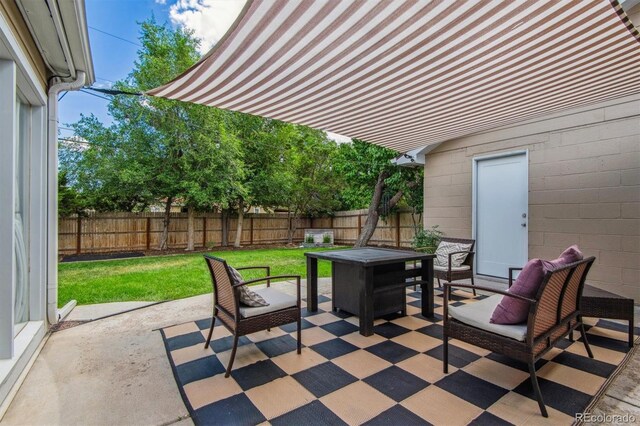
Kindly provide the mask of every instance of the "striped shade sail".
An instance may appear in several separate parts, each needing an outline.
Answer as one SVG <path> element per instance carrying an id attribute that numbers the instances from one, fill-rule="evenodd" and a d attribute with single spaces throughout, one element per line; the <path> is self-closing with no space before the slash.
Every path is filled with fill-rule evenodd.
<path id="1" fill-rule="evenodd" d="M 250 0 L 225 37 L 193 67 L 164 86 L 149 91 L 151 95 L 212 106 L 302 124 L 379 144 L 402 152 L 530 118 L 617 97 L 640 93 L 640 37 L 616 0 L 434 0 Z"/>

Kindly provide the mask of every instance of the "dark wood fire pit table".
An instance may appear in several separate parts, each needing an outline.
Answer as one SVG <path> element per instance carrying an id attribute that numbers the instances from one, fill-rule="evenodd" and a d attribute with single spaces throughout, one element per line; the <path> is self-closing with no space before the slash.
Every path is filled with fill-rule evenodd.
<path id="1" fill-rule="evenodd" d="M 429 317 L 434 315 L 433 255 L 409 251 L 366 247 L 361 248 L 322 252 L 305 252 L 307 260 L 307 311 L 315 312 L 318 308 L 318 259 L 332 261 L 332 302 L 334 310 L 339 309 L 359 316 L 360 333 L 365 336 L 372 335 L 374 318 L 395 312 L 406 314 L 406 285 L 420 285 L 422 291 L 421 306 L 423 315 Z M 412 262 L 421 260 L 421 266 L 417 268 L 407 268 L 407 262 Z M 407 281 L 412 278 L 416 281 Z"/>

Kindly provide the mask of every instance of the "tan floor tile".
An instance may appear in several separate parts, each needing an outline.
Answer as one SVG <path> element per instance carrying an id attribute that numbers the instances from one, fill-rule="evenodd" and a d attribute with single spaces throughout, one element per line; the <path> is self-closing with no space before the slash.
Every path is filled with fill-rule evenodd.
<path id="1" fill-rule="evenodd" d="M 628 342 L 628 333 L 619 331 L 602 328 L 598 327 L 594 327 L 587 331 L 587 340 L 591 334 L 595 335 L 609 338 L 626 342 Z M 576 337 L 578 337 L 579 333 L 576 333 Z"/>
<path id="2" fill-rule="evenodd" d="M 327 301 L 327 302 L 320 303 L 318 304 L 318 308 L 327 312 L 331 312 L 332 310 L 332 303 L 331 301 Z"/>
<path id="3" fill-rule="evenodd" d="M 392 364 L 374 355 L 367 351 L 361 349 L 339 357 L 332 360 L 333 363 L 359 379 L 365 378 L 382 370 L 391 366 Z"/>
<path id="4" fill-rule="evenodd" d="M 424 352 L 434 348 L 442 344 L 441 340 L 415 331 L 411 331 L 391 339 L 393 341 L 400 344 L 415 350 L 419 352 Z"/>
<path id="5" fill-rule="evenodd" d="M 187 323 L 165 328 L 163 330 L 166 338 L 170 338 L 182 335 L 200 331 L 198 327 L 195 322 L 191 322 Z"/>
<path id="6" fill-rule="evenodd" d="M 225 327 L 221 326 L 219 327 L 215 327 L 214 330 L 212 337 L 212 340 L 214 340 L 230 336 L 232 336 L 232 335 Z M 205 339 L 208 337 L 209 329 L 205 329 L 200 331 Z"/>
<path id="7" fill-rule="evenodd" d="M 255 343 L 267 340 L 273 338 L 282 336 L 288 333 L 277 327 L 274 327 L 269 331 L 265 330 L 249 334 L 249 335 L 245 336 L 250 340 Z"/>
<path id="8" fill-rule="evenodd" d="M 522 371 L 486 358 L 481 358 L 474 362 L 469 364 L 463 368 L 464 371 L 477 377 L 506 389 L 510 390 L 516 387 L 524 381 L 529 379 L 529 374 Z"/>
<path id="9" fill-rule="evenodd" d="M 482 413 L 482 409 L 450 393 L 435 386 L 430 386 L 425 389 L 401 402 L 402 407 L 403 406 L 434 425 L 465 425 Z"/>
<path id="10" fill-rule="evenodd" d="M 302 332 L 302 343 L 307 346 L 311 346 L 320 343 L 330 340 L 336 337 L 336 336 L 329 332 L 319 327 L 311 327 L 313 328 L 303 329 Z M 296 339 L 296 332 L 293 332 L 289 334 Z"/>
<path id="11" fill-rule="evenodd" d="M 232 369 L 238 369 L 268 358 L 254 343 L 243 345 L 238 347 Z M 227 367 L 231 353 L 231 349 L 217 354 L 218 358 L 225 368 Z"/>
<path id="12" fill-rule="evenodd" d="M 417 307 L 411 305 L 407 305 L 406 310 L 407 308 L 407 315 L 413 315 L 421 313 L 421 309 Z"/>
<path id="13" fill-rule="evenodd" d="M 590 347 L 593 353 L 595 359 L 601 361 L 611 364 L 618 365 L 622 362 L 626 354 L 624 353 L 592 345 Z M 573 353 L 587 357 L 588 356 L 584 346 L 583 342 L 575 342 L 564 350 Z"/>
<path id="14" fill-rule="evenodd" d="M 302 348 L 300 355 L 295 351 L 289 352 L 271 359 L 279 367 L 288 374 L 292 375 L 303 370 L 313 367 L 327 361 L 327 359 L 323 357 L 316 352 L 308 348 Z"/>
<path id="15" fill-rule="evenodd" d="M 418 354 L 397 364 L 397 366 L 433 384 L 447 375 L 443 371 L 443 364 L 440 360 L 424 354 Z M 459 369 L 450 365 L 449 368 L 449 374 L 453 373 Z"/>
<path id="16" fill-rule="evenodd" d="M 551 361 L 547 363 L 536 372 L 538 376 L 591 395 L 595 395 L 600 388 L 604 384 L 605 379 L 593 374 Z"/>
<path id="17" fill-rule="evenodd" d="M 438 314 L 442 316 L 444 315 L 443 308 L 442 306 L 435 308 L 434 311 L 435 314 Z"/>
<path id="18" fill-rule="evenodd" d="M 383 337 L 375 334 L 370 336 L 365 336 L 361 335 L 359 331 L 354 332 L 340 337 L 340 338 L 360 348 L 365 348 L 385 341 L 386 339 Z"/>
<path id="19" fill-rule="evenodd" d="M 350 323 L 359 327 L 359 318 L 356 316 L 352 316 L 345 319 L 344 320 Z"/>
<path id="20" fill-rule="evenodd" d="M 311 323 L 319 326 L 331 323 L 340 320 L 340 318 L 328 312 L 322 313 L 304 318 Z"/>
<path id="21" fill-rule="evenodd" d="M 392 320 L 391 322 L 398 325 L 411 330 L 416 330 L 431 324 L 431 323 L 425 320 L 408 315 L 403 317 Z"/>
<path id="22" fill-rule="evenodd" d="M 491 353 L 491 351 L 482 348 L 459 340 L 453 339 L 449 339 L 449 343 L 454 345 L 458 347 L 481 356 L 485 356 Z"/>
<path id="23" fill-rule="evenodd" d="M 245 394 L 267 419 L 272 419 L 278 416 L 295 409 L 312 401 L 316 398 L 292 377 L 288 376 L 271 381 L 271 382 L 251 389 L 245 392 Z"/>
<path id="24" fill-rule="evenodd" d="M 320 401 L 335 414 L 339 416 L 342 420 L 351 425 L 359 425 L 371 419 L 379 414 L 395 405 L 394 401 L 362 381 L 358 381 L 351 384 L 321 398 Z"/>
<path id="25" fill-rule="evenodd" d="M 568 425 L 573 424 L 574 418 L 567 415 L 547 405 L 546 408 L 549 414 L 548 418 L 543 417 L 540 412 L 538 404 L 535 400 L 530 399 L 514 392 L 510 392 L 487 409 L 487 411 L 511 423 L 521 425 L 536 425 L 534 424 L 555 425 L 564 424 Z"/>
<path id="26" fill-rule="evenodd" d="M 232 377 L 224 378 L 224 372 L 215 376 L 192 382 L 184 386 L 184 390 L 187 397 L 193 408 L 196 409 L 217 401 L 224 399 L 242 392 L 241 388 Z"/>
<path id="27" fill-rule="evenodd" d="M 389 321 L 386 320 L 381 318 L 379 319 L 375 319 L 373 325 L 374 323 L 374 326 L 380 325 L 385 323 Z"/>
<path id="28" fill-rule="evenodd" d="M 195 345 L 175 350 L 171 352 L 171 356 L 175 364 L 175 365 L 179 365 L 208 356 L 213 355 L 214 353 L 211 347 L 205 349 L 203 343 L 199 343 Z"/>

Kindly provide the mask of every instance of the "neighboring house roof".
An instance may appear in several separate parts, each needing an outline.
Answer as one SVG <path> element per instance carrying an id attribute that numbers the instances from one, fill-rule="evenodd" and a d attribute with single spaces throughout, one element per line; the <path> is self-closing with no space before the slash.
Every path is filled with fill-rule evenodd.
<path id="1" fill-rule="evenodd" d="M 78 71 L 84 71 L 86 75 L 85 85 L 90 85 L 95 81 L 95 77 L 88 34 L 84 0 L 44 0 L 40 1 L 24 0 L 15 0 L 40 52 L 52 76 L 58 77 L 64 81 L 74 80 Z"/>

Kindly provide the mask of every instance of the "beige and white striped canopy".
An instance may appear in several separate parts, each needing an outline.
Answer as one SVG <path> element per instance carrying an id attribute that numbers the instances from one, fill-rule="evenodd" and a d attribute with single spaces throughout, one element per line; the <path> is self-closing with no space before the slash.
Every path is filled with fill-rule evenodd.
<path id="1" fill-rule="evenodd" d="M 615 0 L 433 0 L 250 0 L 228 33 L 200 62 L 168 84 L 150 91 L 151 95 L 181 100 L 303 124 L 386 146 L 402 152 L 552 112 L 640 92 L 640 36 Z"/>

